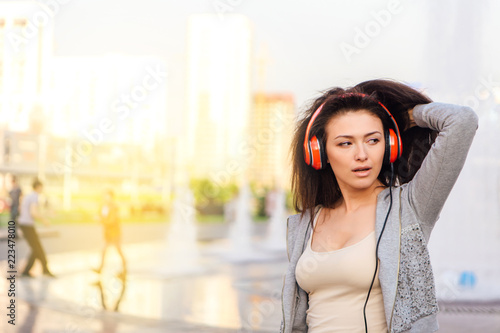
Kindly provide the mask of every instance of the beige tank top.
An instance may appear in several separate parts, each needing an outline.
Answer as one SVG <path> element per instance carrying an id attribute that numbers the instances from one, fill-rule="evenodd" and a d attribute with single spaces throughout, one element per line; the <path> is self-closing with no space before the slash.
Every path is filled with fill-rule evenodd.
<path id="1" fill-rule="evenodd" d="M 373 231 L 358 243 L 337 250 L 325 252 L 316 252 L 311 249 L 312 231 L 306 248 L 296 265 L 296 279 L 300 287 L 309 294 L 309 305 L 306 315 L 306 321 L 309 333 L 331 333 L 340 332 L 365 333 L 363 308 L 375 269 L 375 253 L 376 241 L 375 232 Z M 387 333 L 387 328 L 382 295 L 377 271 L 376 278 L 370 295 L 366 310 L 366 315 L 369 333 Z M 319 210 L 313 222 L 314 227 L 319 214 Z"/>

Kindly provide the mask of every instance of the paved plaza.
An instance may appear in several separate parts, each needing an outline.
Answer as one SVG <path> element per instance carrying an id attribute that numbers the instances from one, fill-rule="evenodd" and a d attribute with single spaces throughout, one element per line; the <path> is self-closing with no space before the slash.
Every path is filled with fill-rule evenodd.
<path id="1" fill-rule="evenodd" d="M 263 222 L 254 227 L 253 254 L 240 253 L 238 248 L 227 239 L 227 226 L 221 225 L 203 226 L 198 229 L 198 240 L 196 254 L 192 261 L 179 264 L 180 253 L 173 255 L 165 243 L 167 227 L 161 224 L 124 226 L 124 251 L 128 261 L 128 272 L 124 278 L 118 276 L 121 269 L 119 257 L 112 250 L 101 275 L 91 269 L 97 267 L 100 259 L 100 246 L 99 229 L 94 227 L 68 226 L 55 227 L 42 231 L 44 244 L 49 254 L 49 264 L 56 278 L 40 276 L 41 271 L 33 278 L 16 277 L 15 316 L 15 326 L 8 324 L 7 307 L 12 297 L 8 297 L 9 282 L 6 278 L 0 282 L 1 294 L 0 299 L 4 313 L 0 325 L 0 332 L 168 332 L 278 332 L 281 318 L 281 303 L 280 299 L 283 275 L 287 265 L 286 251 L 270 249 L 264 245 L 266 226 Z M 500 332 L 500 302 L 493 301 L 488 303 L 477 302 L 473 303 L 441 303 L 440 332 L 448 333 L 473 332 L 489 333 Z M 25 245 L 23 240 L 17 240 L 18 264 L 24 265 Z M 1 269 L 7 271 L 5 256 L 6 251 L 2 250 Z M 4 239 L 0 245 L 7 249 Z"/>

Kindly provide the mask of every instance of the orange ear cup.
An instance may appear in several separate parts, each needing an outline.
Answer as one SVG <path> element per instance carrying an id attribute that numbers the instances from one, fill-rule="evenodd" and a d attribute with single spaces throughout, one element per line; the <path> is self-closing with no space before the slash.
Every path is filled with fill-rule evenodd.
<path id="1" fill-rule="evenodd" d="M 310 141 L 311 152 L 312 156 L 312 160 L 310 164 L 314 169 L 318 170 L 323 168 L 325 163 L 322 158 L 321 144 L 317 137 L 313 136 Z"/>
<path id="2" fill-rule="evenodd" d="M 402 146 L 399 145 L 399 141 L 397 136 L 394 130 L 393 129 L 389 129 L 389 154 L 390 158 L 388 162 L 393 163 L 402 155 Z"/>

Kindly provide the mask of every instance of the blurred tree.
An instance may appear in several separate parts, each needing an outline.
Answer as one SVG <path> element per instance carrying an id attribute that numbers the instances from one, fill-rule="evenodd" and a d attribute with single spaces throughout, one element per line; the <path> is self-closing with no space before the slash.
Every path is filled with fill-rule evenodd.
<path id="1" fill-rule="evenodd" d="M 219 184 L 207 178 L 203 178 L 201 179 L 191 179 L 190 184 L 190 188 L 193 192 L 195 200 L 195 205 L 200 214 L 205 215 L 222 215 L 224 210 L 224 204 L 231 200 L 237 195 L 238 189 L 237 185 L 235 183 Z"/>
<path id="2" fill-rule="evenodd" d="M 267 195 L 270 190 L 271 189 L 267 187 L 253 181 L 250 185 L 252 192 L 256 202 L 256 207 L 254 207 L 254 212 L 252 213 L 258 217 L 266 217 L 266 199 Z"/>

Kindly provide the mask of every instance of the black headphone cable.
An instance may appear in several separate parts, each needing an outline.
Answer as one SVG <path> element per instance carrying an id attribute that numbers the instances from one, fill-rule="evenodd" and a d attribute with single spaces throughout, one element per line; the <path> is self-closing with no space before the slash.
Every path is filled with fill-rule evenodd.
<path id="1" fill-rule="evenodd" d="M 392 188 L 393 178 L 394 172 L 393 163 L 391 163 L 391 175 L 389 187 L 390 195 L 390 204 L 380 235 L 377 241 L 376 248 L 376 255 L 375 257 L 376 261 L 376 265 L 374 274 L 371 282 L 367 296 L 363 309 L 364 320 L 365 326 L 365 332 L 368 333 L 367 321 L 366 316 L 366 308 L 367 304 L 376 276 L 378 268 L 378 250 L 380 241 L 382 236 L 385 229 L 386 223 L 392 207 Z"/>

